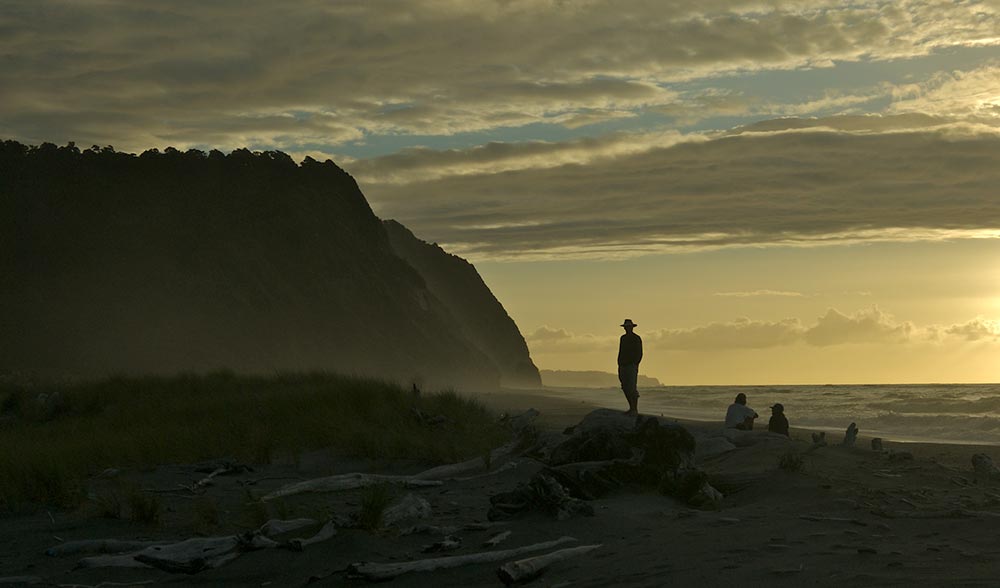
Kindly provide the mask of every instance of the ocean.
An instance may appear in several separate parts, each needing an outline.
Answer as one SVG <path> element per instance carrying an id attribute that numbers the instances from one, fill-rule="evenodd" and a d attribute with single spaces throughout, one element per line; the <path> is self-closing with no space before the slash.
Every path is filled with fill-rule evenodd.
<path id="1" fill-rule="evenodd" d="M 843 432 L 851 422 L 857 423 L 861 435 L 882 437 L 888 440 L 945 443 L 1000 444 L 1000 384 L 925 384 L 921 385 L 801 385 L 779 386 L 674 386 L 640 389 L 640 412 L 674 418 L 722 422 L 727 408 L 737 393 L 742 392 L 748 396 L 748 405 L 760 414 L 758 425 L 766 428 L 772 403 L 782 403 L 791 426 L 820 431 Z M 628 408 L 620 389 L 546 388 L 541 394 L 584 401 L 602 406 Z"/>

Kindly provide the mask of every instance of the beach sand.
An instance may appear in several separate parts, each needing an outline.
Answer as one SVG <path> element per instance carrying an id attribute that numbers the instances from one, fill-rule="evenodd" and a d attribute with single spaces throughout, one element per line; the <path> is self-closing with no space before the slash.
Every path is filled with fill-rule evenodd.
<path id="1" fill-rule="evenodd" d="M 446 556 L 515 547 L 570 536 L 578 540 L 568 546 L 601 545 L 587 555 L 556 563 L 533 586 L 842 586 L 899 586 L 918 583 L 935 586 L 992 586 L 997 584 L 1000 526 L 1000 480 L 976 479 L 970 460 L 973 453 L 998 451 L 996 447 L 886 443 L 884 452 L 875 452 L 863 436 L 853 448 L 837 446 L 841 435 L 828 435 L 829 446 L 813 448 L 809 431 L 793 430 L 790 440 L 755 431 L 737 439 L 742 446 L 701 457 L 697 464 L 726 496 L 719 511 L 696 510 L 650 491 L 631 488 L 592 502 L 596 516 L 557 521 L 538 513 L 483 530 L 458 532 L 463 545 Z M 303 586 L 361 586 L 368 582 L 348 578 L 343 569 L 355 562 L 396 562 L 433 557 L 422 548 L 443 538 L 438 535 L 341 529 L 335 537 L 297 552 L 271 549 L 247 553 L 225 566 L 191 575 L 171 574 L 153 569 L 73 569 L 81 556 L 48 557 L 44 550 L 63 541 L 98 538 L 179 540 L 200 534 L 221 535 L 251 528 L 264 517 L 330 516 L 359 510 L 361 491 L 298 495 L 269 503 L 264 513 L 255 498 L 292 481 L 355 471 L 407 474 L 422 471 L 429 464 L 354 460 L 314 451 L 234 476 L 219 477 L 200 497 L 176 489 L 204 477 L 190 465 L 165 466 L 148 472 L 123 472 L 114 478 L 91 480 L 89 491 L 95 499 L 114 485 L 156 490 L 165 513 L 159 526 L 145 526 L 125 520 L 99 518 L 91 505 L 72 512 L 43 511 L 0 521 L 0 576 L 30 576 L 49 584 L 97 585 L 103 582 L 150 582 L 154 585 L 251 586 Z M 490 497 L 529 479 L 543 466 L 530 458 L 515 458 L 516 466 L 485 476 L 409 491 L 430 501 L 433 515 L 422 523 L 443 526 L 485 522 Z M 552 393 L 504 392 L 480 397 L 497 411 L 516 413 L 532 407 L 541 412 L 537 425 L 555 431 L 576 423 L 595 407 Z M 405 574 L 391 581 L 392 586 L 502 586 L 496 575 L 497 562 L 434 572 Z M 723 448 L 721 423 L 684 422 L 705 448 Z M 507 529 L 511 536 L 496 549 L 481 546 L 488 537 Z M 785 454 L 801 456 L 801 470 L 788 471 L 778 466 Z M 205 525 L 207 505 L 212 503 L 218 524 Z M 610 397 L 612 408 L 621 398 Z"/>

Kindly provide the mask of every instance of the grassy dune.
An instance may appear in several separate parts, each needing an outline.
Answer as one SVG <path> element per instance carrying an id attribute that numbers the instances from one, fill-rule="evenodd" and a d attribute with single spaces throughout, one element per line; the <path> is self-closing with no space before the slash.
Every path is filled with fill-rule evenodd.
<path id="1" fill-rule="evenodd" d="M 38 504 L 71 507 L 81 502 L 84 479 L 109 467 L 126 468 L 202 460 L 227 456 L 253 463 L 268 463 L 273 455 L 327 447 L 357 456 L 376 458 L 413 458 L 442 463 L 482 454 L 504 441 L 504 433 L 488 410 L 475 401 L 450 392 L 416 395 L 398 386 L 378 381 L 323 374 L 299 374 L 259 377 L 219 374 L 166 377 L 119 377 L 95 382 L 53 385 L 0 385 L 0 511 L 15 511 Z M 415 417 L 413 409 L 448 418 L 445 425 L 430 427 Z"/>

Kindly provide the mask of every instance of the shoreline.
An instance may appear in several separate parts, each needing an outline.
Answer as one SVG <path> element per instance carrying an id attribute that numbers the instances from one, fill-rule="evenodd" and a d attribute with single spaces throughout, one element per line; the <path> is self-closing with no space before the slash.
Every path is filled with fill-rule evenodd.
<path id="1" fill-rule="evenodd" d="M 570 388 L 548 388 L 537 390 L 504 389 L 498 392 L 479 393 L 475 396 L 493 410 L 515 414 L 531 408 L 539 409 L 538 425 L 555 430 L 561 430 L 577 423 L 589 412 L 598 408 L 622 408 L 626 403 L 619 390 L 609 389 L 609 402 L 600 405 L 584 399 L 574 399 L 565 394 L 576 389 Z M 858 435 L 855 448 L 870 450 L 871 438 L 880 437 L 886 449 L 895 448 L 908 451 L 917 456 L 945 463 L 954 467 L 970 467 L 972 455 L 979 453 L 989 454 L 994 451 L 1000 464 L 1000 444 L 898 439 L 865 434 L 862 427 L 862 433 Z M 668 414 L 644 413 L 640 399 L 640 414 L 647 414 L 670 420 L 700 433 L 712 433 L 724 430 L 722 418 L 716 421 L 672 417 Z M 790 439 L 810 443 L 812 432 L 826 432 L 828 445 L 837 446 L 843 437 L 846 424 L 842 430 L 830 427 L 790 427 Z"/>

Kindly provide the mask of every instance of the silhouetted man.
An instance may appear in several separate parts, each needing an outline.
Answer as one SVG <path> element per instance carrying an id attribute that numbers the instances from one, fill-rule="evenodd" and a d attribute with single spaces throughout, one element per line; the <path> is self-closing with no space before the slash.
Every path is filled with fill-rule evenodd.
<path id="1" fill-rule="evenodd" d="M 643 355 L 641 338 L 632 331 L 637 325 L 630 319 L 625 319 L 621 326 L 625 329 L 626 333 L 621 336 L 618 358 L 618 372 L 623 392 L 629 404 L 629 409 L 626 414 L 632 416 L 637 415 L 637 402 L 639 395 L 637 389 L 638 368 Z"/>

